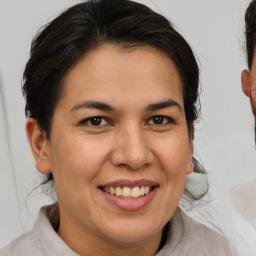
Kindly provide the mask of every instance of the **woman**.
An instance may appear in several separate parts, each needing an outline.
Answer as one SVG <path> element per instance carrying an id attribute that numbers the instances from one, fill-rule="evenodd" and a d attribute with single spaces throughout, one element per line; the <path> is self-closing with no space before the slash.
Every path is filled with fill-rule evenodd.
<path id="1" fill-rule="evenodd" d="M 197 119 L 198 111 L 197 107 L 199 74 L 197 64 L 191 49 L 184 39 L 174 30 L 166 18 L 154 12 L 145 6 L 128 0 L 91 0 L 70 8 L 50 23 L 37 35 L 32 44 L 31 55 L 25 69 L 23 90 L 26 101 L 26 114 L 28 118 L 26 125 L 27 135 L 38 171 L 47 177 L 46 183 L 54 179 L 59 203 L 42 208 L 32 231 L 20 237 L 2 250 L 1 255 L 165 255 L 235 255 L 224 238 L 202 225 L 191 220 L 177 207 L 184 191 L 187 176 L 193 172 L 193 122 Z M 185 190 L 185 195 L 192 196 L 191 192 Z"/>

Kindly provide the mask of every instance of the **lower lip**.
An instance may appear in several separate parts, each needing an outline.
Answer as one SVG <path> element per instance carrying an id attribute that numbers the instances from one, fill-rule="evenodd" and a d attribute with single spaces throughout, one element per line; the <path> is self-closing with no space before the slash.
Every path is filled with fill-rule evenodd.
<path id="1" fill-rule="evenodd" d="M 137 211 L 141 210 L 151 203 L 157 192 L 158 188 L 159 187 L 155 187 L 149 194 L 142 196 L 136 199 L 137 198 L 131 199 L 127 199 L 121 198 L 117 196 L 107 193 L 99 189 L 107 201 L 113 205 L 114 205 L 122 210 L 127 211 Z"/>

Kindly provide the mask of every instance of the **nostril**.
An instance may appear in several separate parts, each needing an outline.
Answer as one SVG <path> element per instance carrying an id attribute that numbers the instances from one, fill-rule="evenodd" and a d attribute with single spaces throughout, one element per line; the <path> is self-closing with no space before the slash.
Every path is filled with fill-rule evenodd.
<path id="1" fill-rule="evenodd" d="M 142 140 L 141 138 L 130 138 L 130 140 L 128 135 L 125 139 L 123 137 L 120 142 L 119 140 L 116 144 L 112 152 L 111 153 L 110 158 L 113 165 L 120 167 L 125 167 L 130 169 L 131 170 L 138 170 L 145 166 L 147 166 L 152 163 L 152 162 L 154 158 L 152 153 L 148 147 L 144 142 L 138 142 Z"/>

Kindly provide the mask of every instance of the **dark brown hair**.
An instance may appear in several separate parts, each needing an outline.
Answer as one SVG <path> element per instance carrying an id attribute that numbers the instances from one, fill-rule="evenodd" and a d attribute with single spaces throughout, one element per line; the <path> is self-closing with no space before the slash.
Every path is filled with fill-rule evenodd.
<path id="1" fill-rule="evenodd" d="M 247 60 L 248 68 L 251 69 L 253 60 L 255 47 L 256 39 L 256 0 L 253 0 L 249 5 L 246 11 L 245 16 L 245 32 L 246 42 Z"/>

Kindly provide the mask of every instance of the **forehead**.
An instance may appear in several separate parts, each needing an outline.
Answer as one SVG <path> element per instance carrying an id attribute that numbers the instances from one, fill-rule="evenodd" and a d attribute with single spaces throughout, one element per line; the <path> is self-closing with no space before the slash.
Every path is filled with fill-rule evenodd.
<path id="1" fill-rule="evenodd" d="M 180 76 L 174 63 L 167 54 L 160 50 L 150 46 L 138 47 L 131 50 L 127 50 L 111 45 L 106 44 L 85 54 L 79 61 L 66 75 L 63 80 L 63 84 L 64 92 L 62 97 L 68 96 L 72 96 L 79 98 L 97 97 L 101 100 L 105 98 L 109 100 L 114 99 L 117 101 L 116 96 L 119 95 L 126 99 L 130 98 L 137 99 L 147 95 L 151 97 L 163 97 L 164 94 L 173 94 L 178 95 L 182 101 L 182 84 Z"/>

